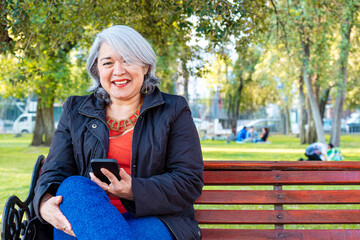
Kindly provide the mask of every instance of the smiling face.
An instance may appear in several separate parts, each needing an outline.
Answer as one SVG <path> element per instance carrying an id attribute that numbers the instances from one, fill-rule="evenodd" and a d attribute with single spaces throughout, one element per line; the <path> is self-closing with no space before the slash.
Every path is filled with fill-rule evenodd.
<path id="1" fill-rule="evenodd" d="M 102 43 L 100 47 L 99 52 L 97 63 L 101 86 L 103 87 L 110 96 L 111 101 L 114 103 L 119 102 L 139 100 L 141 99 L 141 95 L 140 91 L 144 80 L 144 75 L 148 72 L 148 67 L 141 66 L 134 63 L 129 64 L 125 62 L 120 57 L 120 60 L 108 43 Z"/>

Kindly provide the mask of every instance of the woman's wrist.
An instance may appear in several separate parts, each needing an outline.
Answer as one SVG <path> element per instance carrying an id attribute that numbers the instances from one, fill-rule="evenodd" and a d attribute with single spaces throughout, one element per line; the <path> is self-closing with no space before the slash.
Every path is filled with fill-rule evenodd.
<path id="1" fill-rule="evenodd" d="M 39 210 L 39 212 L 42 218 L 42 210 L 41 212 L 43 204 L 47 202 L 50 198 L 55 197 L 51 194 L 46 192 L 43 196 L 40 201 Z"/>

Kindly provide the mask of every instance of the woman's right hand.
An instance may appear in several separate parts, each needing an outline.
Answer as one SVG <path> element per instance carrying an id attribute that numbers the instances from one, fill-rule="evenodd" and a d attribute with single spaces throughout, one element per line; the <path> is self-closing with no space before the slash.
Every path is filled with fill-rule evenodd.
<path id="1" fill-rule="evenodd" d="M 63 231 L 68 234 L 73 236 L 76 237 L 73 231 L 70 223 L 66 217 L 64 216 L 59 207 L 59 205 L 62 201 L 62 196 L 56 196 L 56 197 L 48 193 L 46 193 L 42 198 L 41 202 L 40 203 L 39 211 L 42 218 L 47 222 L 59 230 Z"/>

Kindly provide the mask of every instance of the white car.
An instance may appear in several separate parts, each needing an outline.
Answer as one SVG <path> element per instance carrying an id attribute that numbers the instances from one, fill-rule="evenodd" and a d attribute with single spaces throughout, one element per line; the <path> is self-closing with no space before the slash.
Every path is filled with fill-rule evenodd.
<path id="1" fill-rule="evenodd" d="M 213 124 L 208 121 L 200 119 L 201 118 L 193 118 L 194 124 L 195 122 L 196 127 L 200 133 L 201 132 L 208 133 L 213 131 Z"/>
<path id="2" fill-rule="evenodd" d="M 36 113 L 22 113 L 14 122 L 13 127 L 13 131 L 16 133 L 31 133 L 34 131 L 35 123 Z"/>

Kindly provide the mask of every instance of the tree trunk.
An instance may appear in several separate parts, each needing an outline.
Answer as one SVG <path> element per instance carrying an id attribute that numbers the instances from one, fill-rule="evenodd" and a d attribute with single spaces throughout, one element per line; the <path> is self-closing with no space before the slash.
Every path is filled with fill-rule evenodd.
<path id="1" fill-rule="evenodd" d="M 284 108 L 285 112 L 285 133 L 287 136 L 290 135 L 291 130 L 290 117 L 290 112 L 288 107 L 287 106 L 285 110 Z"/>
<path id="2" fill-rule="evenodd" d="M 308 96 L 309 101 L 315 128 L 316 128 L 317 138 L 319 142 L 326 143 L 325 138 L 322 121 L 320 114 L 319 106 L 318 106 L 311 83 L 309 71 L 310 66 L 309 58 L 310 60 L 310 41 L 309 36 L 305 36 L 304 32 L 300 35 L 303 54 L 302 60 L 304 72 L 303 73 L 305 85 L 307 90 Z M 308 127 L 311 127 L 310 123 Z"/>
<path id="3" fill-rule="evenodd" d="M 313 143 L 317 141 L 317 137 L 315 125 L 315 122 L 312 118 L 309 123 L 310 129 L 309 127 L 308 140 L 308 144 L 309 144 Z"/>
<path id="4" fill-rule="evenodd" d="M 314 121 L 312 117 L 312 111 L 309 105 L 308 110 L 307 119 L 308 119 L 307 123 L 306 140 L 305 144 L 310 144 L 316 142 L 317 138 L 316 137 L 316 130 Z M 307 104 L 310 105 L 310 103 Z"/>
<path id="5" fill-rule="evenodd" d="M 44 127 L 44 123 L 42 115 L 42 108 L 40 103 L 42 98 L 38 97 L 37 102 L 37 108 L 36 113 L 35 126 L 33 134 L 33 138 L 32 141 L 31 146 L 39 146 L 43 144 L 43 139 Z"/>
<path id="6" fill-rule="evenodd" d="M 229 95 L 227 96 L 229 104 L 228 105 L 228 109 L 227 114 L 230 121 L 230 125 L 232 130 L 232 133 L 236 135 L 237 129 L 237 121 L 239 117 L 240 112 L 239 111 L 241 99 L 241 95 L 244 85 L 244 80 L 240 75 L 239 80 L 239 84 L 237 88 L 237 91 L 235 91 L 233 98 L 229 92 Z"/>
<path id="7" fill-rule="evenodd" d="M 290 124 L 289 113 L 289 109 L 286 107 L 282 107 L 281 110 L 281 124 L 283 129 L 282 133 L 286 135 L 287 137 L 290 133 Z"/>
<path id="8" fill-rule="evenodd" d="M 321 96 L 320 99 L 319 105 L 320 107 L 320 113 L 321 119 L 323 119 L 325 115 L 326 106 L 328 99 L 330 93 L 331 87 L 328 87 Z"/>
<path id="9" fill-rule="evenodd" d="M 306 131 L 305 127 L 306 123 L 306 110 L 305 103 L 306 101 L 303 86 L 304 84 L 303 79 L 303 72 L 299 77 L 299 95 L 300 113 L 300 119 L 299 128 L 300 138 L 301 144 L 305 144 L 307 143 L 306 138 Z"/>
<path id="10" fill-rule="evenodd" d="M 32 141 L 31 146 L 42 146 L 40 145 L 50 146 L 54 131 L 54 124 L 53 113 L 54 109 L 53 106 L 54 102 L 54 98 L 50 99 L 49 102 L 45 101 L 44 99 L 39 96 L 38 97 L 37 102 L 37 106 L 36 119 L 34 132 Z M 44 141 L 43 138 L 43 134 L 44 136 Z"/>
<path id="11" fill-rule="evenodd" d="M 188 88 L 189 82 L 189 72 L 186 65 L 187 63 L 186 59 L 181 59 L 182 65 L 182 74 L 184 82 L 183 84 L 184 88 L 184 95 L 183 95 L 188 102 L 189 100 L 189 92 Z"/>
<path id="12" fill-rule="evenodd" d="M 352 20 L 355 14 L 355 7 L 351 5 L 354 4 L 351 0 L 350 3 L 348 1 L 346 8 L 346 14 L 345 21 L 340 29 L 341 32 L 340 55 L 339 63 L 340 67 L 339 78 L 339 82 L 337 85 L 337 95 L 335 103 L 335 107 L 333 112 L 333 116 L 331 133 L 330 142 L 336 147 L 340 147 L 341 125 L 341 121 L 346 94 L 347 77 L 348 73 L 347 71 L 348 65 L 348 60 L 350 45 L 350 37 L 353 24 Z"/>

